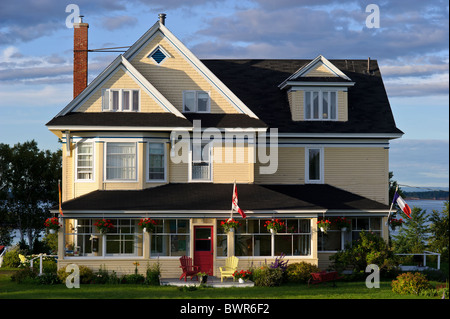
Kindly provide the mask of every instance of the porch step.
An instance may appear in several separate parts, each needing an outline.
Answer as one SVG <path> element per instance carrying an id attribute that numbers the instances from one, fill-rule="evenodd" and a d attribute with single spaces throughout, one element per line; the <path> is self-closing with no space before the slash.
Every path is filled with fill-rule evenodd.
<path id="1" fill-rule="evenodd" d="M 249 287 L 253 287 L 254 283 L 250 281 L 245 281 L 244 283 L 240 283 L 237 281 L 234 282 L 229 279 L 225 279 L 221 283 L 220 278 L 213 276 L 209 276 L 207 282 L 205 286 L 209 287 L 218 288 L 226 288 L 237 287 L 242 288 Z M 188 277 L 187 281 L 181 280 L 178 278 L 161 278 L 159 283 L 163 286 L 176 286 L 180 287 L 187 286 L 200 286 L 200 282 L 197 280 L 191 280 Z"/>

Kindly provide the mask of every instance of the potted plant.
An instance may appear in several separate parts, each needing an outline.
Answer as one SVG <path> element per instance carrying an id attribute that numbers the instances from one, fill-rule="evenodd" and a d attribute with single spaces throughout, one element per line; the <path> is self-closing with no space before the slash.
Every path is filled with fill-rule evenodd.
<path id="1" fill-rule="evenodd" d="M 398 219 L 393 218 L 391 219 L 390 220 L 390 225 L 393 230 L 395 230 L 396 227 L 402 226 L 402 225 L 404 222 L 402 218 Z"/>
<path id="2" fill-rule="evenodd" d="M 231 218 L 229 219 L 221 222 L 221 226 L 222 226 L 225 232 L 235 231 L 241 224 L 237 221 Z"/>
<path id="3" fill-rule="evenodd" d="M 44 225 L 49 231 L 49 232 L 53 234 L 54 233 L 59 230 L 59 229 L 61 226 L 57 217 L 53 217 L 51 218 L 47 218 L 45 222 L 44 221 Z"/>
<path id="4" fill-rule="evenodd" d="M 274 219 L 270 220 L 267 220 L 264 225 L 271 233 L 277 233 L 281 231 L 285 226 L 285 222 L 284 222 L 279 219 Z"/>
<path id="5" fill-rule="evenodd" d="M 110 220 L 103 219 L 101 220 L 97 220 L 94 224 L 94 226 L 96 226 L 98 231 L 102 234 L 104 234 L 114 229 L 115 227 L 111 221 Z"/>
<path id="6" fill-rule="evenodd" d="M 157 224 L 157 222 L 156 221 L 149 218 L 144 218 L 140 220 L 138 224 L 143 230 L 145 232 L 152 232 Z"/>
<path id="7" fill-rule="evenodd" d="M 322 219 L 318 221 L 317 220 L 317 224 L 321 231 L 325 233 L 327 232 L 327 231 L 331 226 L 331 222 L 327 219 Z"/>
<path id="8" fill-rule="evenodd" d="M 348 220 L 344 217 L 336 217 L 333 222 L 337 227 L 339 229 L 344 232 L 348 230 L 349 229 L 351 225 L 351 221 Z"/>
<path id="9" fill-rule="evenodd" d="M 203 272 L 198 272 L 197 275 L 199 278 L 201 284 L 205 284 L 207 283 L 208 275 L 207 273 Z"/>
<path id="10" fill-rule="evenodd" d="M 249 280 L 252 274 L 252 272 L 248 270 L 243 270 L 239 271 L 236 271 L 233 273 L 233 277 L 237 279 L 239 283 L 243 283 L 247 280 Z"/>

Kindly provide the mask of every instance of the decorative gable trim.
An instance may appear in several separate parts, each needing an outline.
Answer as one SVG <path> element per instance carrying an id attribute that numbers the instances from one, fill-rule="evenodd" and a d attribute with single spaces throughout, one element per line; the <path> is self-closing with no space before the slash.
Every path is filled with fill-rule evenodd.
<path id="1" fill-rule="evenodd" d="M 328 86 L 351 86 L 355 83 L 346 75 L 323 56 L 321 54 L 305 66 L 302 67 L 295 72 L 280 84 L 278 88 L 283 89 L 288 85 L 293 84 L 298 82 L 305 86 L 305 82 L 300 78 L 305 78 L 307 74 L 315 68 L 321 65 L 325 66 L 334 76 L 331 77 L 337 77 L 350 82 L 326 82 Z M 316 83 L 313 82 L 308 84 L 316 86 L 318 85 L 317 81 Z"/>
<path id="2" fill-rule="evenodd" d="M 70 112 L 74 112 L 86 102 L 92 94 L 98 90 L 120 69 L 121 69 L 128 75 L 150 96 L 165 110 L 181 118 L 185 118 L 183 114 L 176 109 L 149 81 L 144 78 L 124 56 L 119 55 L 104 71 L 91 82 L 85 90 L 74 99 L 60 112 L 55 117 L 63 116 Z"/>
<path id="3" fill-rule="evenodd" d="M 229 101 L 232 106 L 240 112 L 246 114 L 251 117 L 258 119 L 256 115 L 220 80 L 179 40 L 162 24 L 158 21 L 137 41 L 123 54 L 125 58 L 131 61 L 138 53 L 148 43 L 158 34 L 165 38 L 191 65 L 195 69 L 216 89 Z"/>

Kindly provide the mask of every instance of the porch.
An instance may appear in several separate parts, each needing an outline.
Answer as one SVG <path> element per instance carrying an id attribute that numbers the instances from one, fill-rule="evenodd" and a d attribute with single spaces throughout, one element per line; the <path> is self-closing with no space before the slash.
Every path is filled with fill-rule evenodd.
<path id="1" fill-rule="evenodd" d="M 208 276 L 207 284 L 203 284 L 207 287 L 218 288 L 230 288 L 234 287 L 241 288 L 253 287 L 254 283 L 251 281 L 245 281 L 244 283 L 240 283 L 231 279 L 225 279 L 221 283 L 220 277 L 212 276 Z M 200 281 L 196 279 L 191 280 L 189 277 L 187 281 L 181 280 L 178 278 L 161 278 L 160 281 L 161 286 L 171 286 L 184 287 L 182 286 L 195 287 L 200 286 Z"/>

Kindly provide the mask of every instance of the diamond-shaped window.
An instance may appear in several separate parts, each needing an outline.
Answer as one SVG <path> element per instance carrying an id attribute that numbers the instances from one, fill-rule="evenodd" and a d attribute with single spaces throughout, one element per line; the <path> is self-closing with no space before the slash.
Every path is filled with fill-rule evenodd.
<path id="1" fill-rule="evenodd" d="M 150 57 L 158 64 L 159 64 L 168 56 L 161 50 L 162 49 L 158 47 L 157 49 L 152 52 L 149 56 Z"/>

